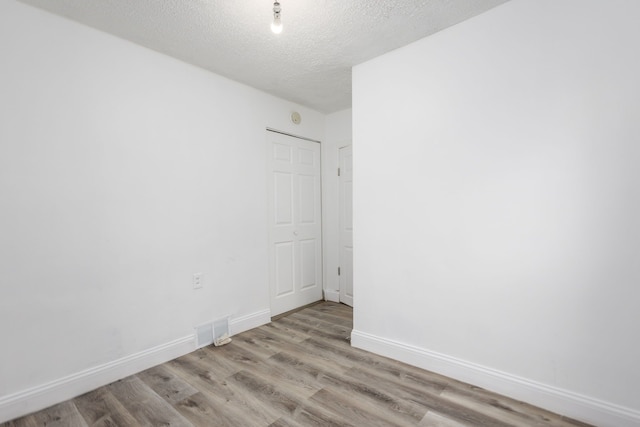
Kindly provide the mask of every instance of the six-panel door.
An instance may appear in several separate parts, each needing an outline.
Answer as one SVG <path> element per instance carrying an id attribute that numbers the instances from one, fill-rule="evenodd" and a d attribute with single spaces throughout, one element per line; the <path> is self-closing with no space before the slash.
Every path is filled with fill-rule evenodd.
<path id="1" fill-rule="evenodd" d="M 274 316 L 310 303 L 322 299 L 322 269 L 320 144 L 280 134 L 275 132 L 267 131 L 268 152 L 269 206 L 270 287 L 271 315 Z"/>

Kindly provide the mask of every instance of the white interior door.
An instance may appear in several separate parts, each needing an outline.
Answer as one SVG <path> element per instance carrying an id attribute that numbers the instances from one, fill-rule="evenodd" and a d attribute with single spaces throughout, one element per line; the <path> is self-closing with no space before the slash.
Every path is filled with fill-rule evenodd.
<path id="1" fill-rule="evenodd" d="M 340 244 L 339 251 L 339 273 L 340 301 L 350 306 L 353 306 L 353 233 L 352 210 L 352 198 L 353 178 L 352 165 L 352 147 L 349 146 L 339 149 L 339 240 Z"/>
<path id="2" fill-rule="evenodd" d="M 322 299 L 322 256 L 321 233 L 321 185 L 320 144 L 267 130 L 268 154 L 269 208 L 269 247 L 271 315 L 274 316 Z"/>

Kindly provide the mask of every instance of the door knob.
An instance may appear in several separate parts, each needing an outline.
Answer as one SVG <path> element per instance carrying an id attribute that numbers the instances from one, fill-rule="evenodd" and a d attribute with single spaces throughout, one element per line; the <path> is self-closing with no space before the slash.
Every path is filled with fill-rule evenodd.
<path id="1" fill-rule="evenodd" d="M 298 235 L 297 231 L 294 231 L 293 233 L 296 237 Z"/>

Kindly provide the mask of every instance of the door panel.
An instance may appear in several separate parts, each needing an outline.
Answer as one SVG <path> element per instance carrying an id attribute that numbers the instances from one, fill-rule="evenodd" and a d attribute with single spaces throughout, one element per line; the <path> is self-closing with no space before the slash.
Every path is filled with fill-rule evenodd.
<path id="1" fill-rule="evenodd" d="M 339 210 L 340 214 L 339 223 L 340 230 L 339 235 L 340 246 L 339 251 L 340 273 L 339 281 L 340 285 L 340 301 L 348 305 L 353 306 L 353 249 L 352 194 L 353 184 L 352 161 L 352 149 L 350 145 L 339 150 L 339 163 L 340 167 L 339 188 Z"/>
<path id="2" fill-rule="evenodd" d="M 318 255 L 316 252 L 316 243 L 315 239 L 310 239 L 306 240 L 300 241 L 300 255 L 301 263 L 300 261 L 301 273 L 301 287 L 305 289 L 316 285 L 316 260 Z"/>
<path id="3" fill-rule="evenodd" d="M 320 170 L 320 144 L 272 132 L 267 131 L 267 141 L 270 146 L 268 168 L 269 196 L 269 247 L 271 315 L 273 316 L 322 299 L 321 183 Z"/>
<path id="4" fill-rule="evenodd" d="M 291 294 L 294 290 L 294 248 L 292 242 L 275 243 L 275 262 L 276 288 L 275 295 L 280 296 Z"/>
<path id="5" fill-rule="evenodd" d="M 291 224 L 293 220 L 293 205 L 292 201 L 293 185 L 293 176 L 289 173 L 274 172 L 275 196 L 275 222 L 279 225 L 284 225 Z"/>
<path id="6" fill-rule="evenodd" d="M 292 147 L 283 144 L 279 144 L 275 143 L 273 146 L 275 159 L 282 162 L 290 163 L 292 158 Z"/>
<path id="7" fill-rule="evenodd" d="M 317 209 L 317 201 L 319 200 L 319 196 L 316 192 L 317 183 L 316 182 L 316 177 L 305 175 L 299 175 L 300 195 L 299 194 L 300 217 L 300 223 L 307 224 L 315 224 L 316 220 L 315 216 Z"/>
<path id="8" fill-rule="evenodd" d="M 299 156 L 299 163 L 302 165 L 310 166 L 314 166 L 316 162 L 316 155 L 314 151 L 305 149 L 300 149 L 298 150 Z"/>

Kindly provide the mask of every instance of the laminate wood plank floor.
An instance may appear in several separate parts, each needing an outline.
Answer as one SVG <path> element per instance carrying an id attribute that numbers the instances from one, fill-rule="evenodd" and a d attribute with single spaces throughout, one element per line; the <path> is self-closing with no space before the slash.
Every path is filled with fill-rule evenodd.
<path id="1" fill-rule="evenodd" d="M 460 427 L 465 426 L 539 426 L 566 427 L 587 425 L 470 385 L 351 347 L 349 341 L 352 324 L 352 309 L 342 304 L 323 302 L 289 314 L 269 324 L 235 336 L 230 344 L 222 347 L 207 347 L 36 413 L 5 423 L 1 427 L 74 426 L 190 426 L 252 427 L 337 426 L 343 427 L 378 426 Z"/>

